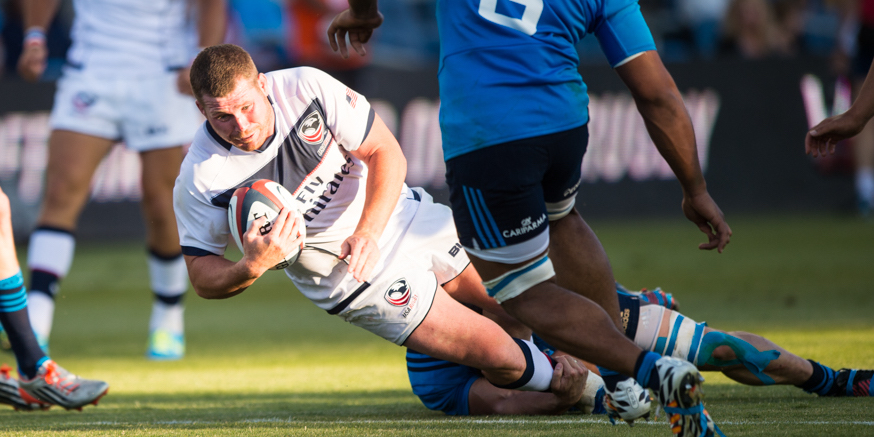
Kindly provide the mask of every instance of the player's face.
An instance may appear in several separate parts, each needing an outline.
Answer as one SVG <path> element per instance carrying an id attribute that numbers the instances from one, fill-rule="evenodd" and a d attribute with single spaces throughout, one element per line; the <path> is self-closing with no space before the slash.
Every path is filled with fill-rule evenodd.
<path id="1" fill-rule="evenodd" d="M 244 78 L 238 78 L 235 89 L 226 96 L 218 98 L 204 95 L 198 106 L 210 124 L 219 136 L 241 150 L 252 151 L 259 149 L 274 132 L 274 114 L 273 109 L 267 97 L 266 86 L 266 77 L 260 73 L 255 82 Z"/>

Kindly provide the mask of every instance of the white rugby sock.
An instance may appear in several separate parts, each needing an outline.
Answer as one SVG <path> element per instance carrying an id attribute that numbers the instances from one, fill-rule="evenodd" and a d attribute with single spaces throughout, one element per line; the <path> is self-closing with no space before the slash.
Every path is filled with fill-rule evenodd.
<path id="1" fill-rule="evenodd" d="M 58 282 L 67 275 L 71 266 L 75 249 L 75 239 L 71 232 L 58 229 L 46 228 L 37 228 L 31 235 L 29 242 L 28 255 L 28 265 L 31 275 L 30 280 L 31 284 L 28 296 L 28 316 L 34 331 L 42 341 L 47 341 L 51 332 L 55 305 L 54 298 L 58 291 Z"/>
<path id="2" fill-rule="evenodd" d="M 167 330 L 174 333 L 182 333 L 184 329 L 184 319 L 183 321 L 184 306 L 180 304 L 168 305 L 156 300 L 153 305 L 149 326 L 149 331 L 151 332 L 157 329 Z"/>
<path id="3" fill-rule="evenodd" d="M 188 280 L 186 264 L 182 255 L 167 257 L 162 257 L 150 251 L 148 259 L 151 287 L 155 297 L 149 325 L 150 332 L 156 329 L 163 329 L 179 333 L 183 332 L 184 327 L 182 298 L 188 287 Z"/>
<path id="4" fill-rule="evenodd" d="M 75 238 L 70 232 L 45 228 L 39 228 L 31 234 L 28 251 L 28 266 L 30 270 L 41 270 L 55 275 L 62 279 L 68 274 L 73 258 L 75 247 Z"/>
<path id="5" fill-rule="evenodd" d="M 27 305 L 28 315 L 32 327 L 38 338 L 44 341 L 48 339 L 51 332 L 53 320 L 53 315 L 55 307 L 55 302 L 51 297 L 44 293 L 29 293 L 27 297 Z"/>
<path id="6" fill-rule="evenodd" d="M 870 168 L 860 168 L 856 171 L 855 180 L 855 185 L 858 199 L 866 201 L 869 203 L 874 203 L 874 169 Z"/>
<path id="7" fill-rule="evenodd" d="M 528 391 L 549 391 L 553 372 L 552 362 L 544 353 L 539 350 L 535 344 L 530 341 L 514 338 L 526 357 L 527 367 L 521 379 L 513 383 L 496 387 Z"/>

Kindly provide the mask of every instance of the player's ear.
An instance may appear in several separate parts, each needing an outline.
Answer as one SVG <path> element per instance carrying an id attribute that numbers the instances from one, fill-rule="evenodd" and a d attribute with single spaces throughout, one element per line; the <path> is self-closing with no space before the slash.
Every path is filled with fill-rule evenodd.
<path id="1" fill-rule="evenodd" d="M 259 73 L 257 81 L 259 86 L 264 93 L 266 95 L 267 95 L 266 84 L 267 86 L 266 75 L 263 73 Z"/>
<path id="2" fill-rule="evenodd" d="M 195 100 L 196 105 L 199 110 L 204 117 L 206 117 L 206 114 L 204 108 L 200 102 L 201 101 Z"/>

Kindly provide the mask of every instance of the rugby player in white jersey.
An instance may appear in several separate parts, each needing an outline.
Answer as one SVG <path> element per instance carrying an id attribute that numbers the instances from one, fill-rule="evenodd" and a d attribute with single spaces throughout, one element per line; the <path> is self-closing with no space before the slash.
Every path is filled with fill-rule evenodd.
<path id="1" fill-rule="evenodd" d="M 225 0 L 74 0 L 75 17 L 71 33 L 72 43 L 58 87 L 52 112 L 45 196 L 35 230 L 30 237 L 28 263 L 31 274 L 31 290 L 28 296 L 31 320 L 41 345 L 47 349 L 59 281 L 68 274 L 73 258 L 77 220 L 88 198 L 91 178 L 102 159 L 118 141 L 123 140 L 128 148 L 139 152 L 142 164 L 142 206 L 146 228 L 149 271 L 154 298 L 147 355 L 151 359 L 180 359 L 184 353 L 182 298 L 188 284 L 172 207 L 172 189 L 183 156 L 182 145 L 189 143 L 201 119 L 189 94 L 188 68 L 199 47 L 222 43 L 226 22 Z M 46 29 L 58 8 L 59 0 L 30 0 L 24 3 L 25 36 L 23 52 L 18 66 L 21 76 L 30 81 L 38 81 L 46 66 Z"/>
<path id="2" fill-rule="evenodd" d="M 556 385 L 550 360 L 529 341 L 513 339 L 494 322 L 459 304 L 452 296 L 501 313 L 499 305 L 485 294 L 479 277 L 458 243 L 449 208 L 435 203 L 423 190 L 405 186 L 406 161 L 396 140 L 365 98 L 320 70 L 304 67 L 259 74 L 248 53 L 236 46 L 227 44 L 204 49 L 192 64 L 191 85 L 198 104 L 207 121 L 197 133 L 183 164 L 173 193 L 182 250 L 194 290 L 204 298 L 229 298 L 244 291 L 302 241 L 297 231 L 306 226 L 306 246 L 286 273 L 298 290 L 319 307 L 392 342 L 436 357 L 478 368 L 491 383 L 508 388 L 542 392 Z M 297 199 L 301 215 L 284 208 L 268 233 L 261 236 L 258 221 L 242 237 L 244 256 L 236 262 L 224 257 L 230 232 L 226 210 L 234 190 L 257 178 L 281 182 Z M 571 372 L 578 378 L 582 368 L 558 360 L 555 372 Z"/>

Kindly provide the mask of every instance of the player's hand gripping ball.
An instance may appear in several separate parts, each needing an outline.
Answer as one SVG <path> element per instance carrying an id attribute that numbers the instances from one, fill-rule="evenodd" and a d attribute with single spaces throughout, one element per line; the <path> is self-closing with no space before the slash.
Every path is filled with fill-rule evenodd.
<path id="1" fill-rule="evenodd" d="M 240 250 L 244 251 L 241 237 L 250 227 L 256 219 L 265 216 L 268 220 L 260 229 L 261 235 L 268 233 L 272 228 L 273 223 L 283 207 L 290 207 L 295 212 L 292 216 L 293 220 L 302 215 L 294 198 L 283 186 L 271 180 L 262 179 L 257 180 L 235 190 L 232 196 L 228 210 L 228 219 L 232 236 Z M 277 270 L 284 269 L 296 261 L 304 244 L 303 240 L 300 246 L 286 256 L 284 260 L 270 269 Z M 305 229 L 301 229 L 302 234 L 305 239 Z"/>

